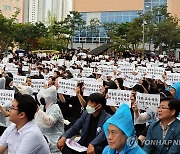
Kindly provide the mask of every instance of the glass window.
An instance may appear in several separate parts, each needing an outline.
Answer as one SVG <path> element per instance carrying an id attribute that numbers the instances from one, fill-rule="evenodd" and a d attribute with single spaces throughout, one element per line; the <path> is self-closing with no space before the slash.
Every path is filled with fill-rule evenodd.
<path id="1" fill-rule="evenodd" d="M 120 16 L 124 15 L 123 14 L 122 12 L 115 12 L 115 15 Z"/>
<path id="2" fill-rule="evenodd" d="M 137 17 L 138 16 L 130 16 L 130 22 L 134 20 L 133 19 Z"/>
<path id="3" fill-rule="evenodd" d="M 115 12 L 108 12 L 108 16 L 114 16 L 115 14 Z"/>
<path id="4" fill-rule="evenodd" d="M 124 14 L 122 15 L 129 16 L 129 12 L 126 11 L 122 13 Z"/>
<path id="5" fill-rule="evenodd" d="M 88 38 L 86 38 L 86 42 L 88 43 L 92 43 L 92 37 Z"/>
<path id="6" fill-rule="evenodd" d="M 123 22 L 129 22 L 129 16 L 123 16 Z"/>
<path id="7" fill-rule="evenodd" d="M 108 13 L 107 12 L 103 12 L 102 11 L 101 16 L 106 16 L 107 18 Z"/>
<path id="8" fill-rule="evenodd" d="M 151 0 L 145 0 L 144 3 L 149 2 L 151 2 Z"/>
<path id="9" fill-rule="evenodd" d="M 108 22 L 114 22 L 114 16 L 108 16 Z"/>
<path id="10" fill-rule="evenodd" d="M 134 15 L 132 16 L 137 15 L 137 11 L 130 11 L 130 15 Z"/>
<path id="11" fill-rule="evenodd" d="M 167 3 L 167 0 L 160 0 L 161 3 Z"/>
<path id="12" fill-rule="evenodd" d="M 153 2 L 155 2 L 159 3 L 159 0 L 153 0 Z"/>
<path id="13" fill-rule="evenodd" d="M 120 23 L 122 22 L 122 16 L 116 16 L 115 18 L 115 22 Z"/>
<path id="14" fill-rule="evenodd" d="M 103 16 L 105 17 L 101 17 L 101 22 L 107 22 L 107 16 Z"/>
<path id="15" fill-rule="evenodd" d="M 152 3 L 152 8 L 160 5 L 159 4 L 159 3 Z"/>

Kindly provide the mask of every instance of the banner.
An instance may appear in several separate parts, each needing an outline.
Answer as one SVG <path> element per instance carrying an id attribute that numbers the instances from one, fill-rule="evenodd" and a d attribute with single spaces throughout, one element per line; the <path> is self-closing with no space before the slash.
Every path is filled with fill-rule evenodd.
<path id="1" fill-rule="evenodd" d="M 131 91 L 129 90 L 122 90 L 112 89 L 108 89 L 108 97 L 106 105 L 113 106 L 120 106 L 122 104 L 127 104 L 131 109 L 131 99 L 130 101 Z"/>

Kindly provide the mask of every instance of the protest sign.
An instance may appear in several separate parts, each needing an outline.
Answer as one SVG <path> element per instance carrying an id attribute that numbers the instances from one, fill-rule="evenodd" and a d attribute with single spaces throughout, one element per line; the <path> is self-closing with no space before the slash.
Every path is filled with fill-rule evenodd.
<path id="1" fill-rule="evenodd" d="M 130 74 L 135 71 L 135 66 L 133 65 L 129 66 L 122 66 L 118 68 L 118 72 L 119 72 L 123 73 L 127 75 L 128 74 Z"/>
<path id="2" fill-rule="evenodd" d="M 26 83 L 26 77 L 24 76 L 20 76 L 14 75 L 13 78 L 13 86 L 18 86 L 22 84 L 22 83 Z"/>
<path id="3" fill-rule="evenodd" d="M 18 68 L 7 67 L 6 70 L 6 72 L 9 72 L 13 74 L 13 75 L 17 75 L 18 71 Z"/>
<path id="4" fill-rule="evenodd" d="M 83 68 L 82 75 L 82 77 L 86 77 L 90 76 L 93 72 L 93 68 Z"/>
<path id="5" fill-rule="evenodd" d="M 130 99 L 131 91 L 129 90 L 122 90 L 112 89 L 108 89 L 108 97 L 106 105 L 113 106 L 120 106 L 122 104 L 127 104 L 131 109 L 131 103 Z"/>
<path id="6" fill-rule="evenodd" d="M 159 106 L 160 102 L 160 94 L 149 94 L 141 93 L 137 92 L 136 95 L 136 101 L 138 108 L 139 109 L 149 111 L 156 111 L 158 106 Z"/>
<path id="7" fill-rule="evenodd" d="M 77 81 L 73 80 L 69 79 L 71 80 L 62 79 L 58 79 L 58 85 L 59 85 L 58 89 L 58 93 L 61 93 L 67 95 L 76 96 L 76 94 L 75 89 L 77 85 Z"/>
<path id="8" fill-rule="evenodd" d="M 83 95 L 86 96 L 88 96 L 92 93 L 100 92 L 100 88 L 103 86 L 103 82 L 97 82 L 85 81 L 84 84 L 84 91 Z"/>
<path id="9" fill-rule="evenodd" d="M 179 73 L 180 72 L 180 68 L 173 68 L 173 72 L 175 73 L 178 72 Z"/>
<path id="10" fill-rule="evenodd" d="M 173 84 L 180 81 L 180 74 L 178 73 L 167 73 L 167 78 L 166 82 L 168 85 L 172 85 Z"/>
<path id="11" fill-rule="evenodd" d="M 4 68 L 4 64 L 0 64 L 0 70 L 3 70 Z"/>
<path id="12" fill-rule="evenodd" d="M 30 74 L 31 76 L 38 75 L 40 73 L 36 70 L 31 70 Z"/>
<path id="13" fill-rule="evenodd" d="M 98 66 L 98 70 L 100 70 L 101 70 L 102 74 L 102 75 L 107 76 L 111 76 L 115 73 L 113 72 L 117 70 L 118 69 L 114 66 L 100 65 L 102 66 Z M 100 68 L 101 68 L 102 69 L 100 69 Z"/>
<path id="14" fill-rule="evenodd" d="M 153 67 L 155 68 L 151 67 L 148 67 L 147 69 L 147 73 L 145 77 L 148 78 L 156 79 L 160 79 L 163 74 L 164 74 L 165 68 L 159 67 Z"/>
<path id="15" fill-rule="evenodd" d="M 126 76 L 126 77 L 123 83 L 123 87 L 124 86 L 128 88 L 131 88 L 135 86 L 135 85 L 139 83 L 139 80 L 143 79 L 141 78 L 143 77 L 139 75 L 135 75 L 129 74 L 127 75 Z"/>
<path id="16" fill-rule="evenodd" d="M 137 72 L 143 76 L 144 76 L 145 72 L 146 74 L 147 68 L 146 67 L 138 66 L 136 69 Z"/>
<path id="17" fill-rule="evenodd" d="M 58 62 L 58 66 L 61 66 L 65 64 L 65 60 L 63 59 L 59 59 Z"/>
<path id="18" fill-rule="evenodd" d="M 31 79 L 33 87 L 33 91 L 34 93 L 38 93 L 40 90 L 45 84 L 45 79 Z"/>
<path id="19" fill-rule="evenodd" d="M 15 91 L 14 90 L 10 90 L 0 89 L 0 102 L 2 106 L 4 103 L 8 101 L 12 101 L 14 99 L 14 95 Z"/>
<path id="20" fill-rule="evenodd" d="M 25 72 L 29 71 L 29 66 L 23 66 L 22 69 L 22 71 L 26 71 Z"/>

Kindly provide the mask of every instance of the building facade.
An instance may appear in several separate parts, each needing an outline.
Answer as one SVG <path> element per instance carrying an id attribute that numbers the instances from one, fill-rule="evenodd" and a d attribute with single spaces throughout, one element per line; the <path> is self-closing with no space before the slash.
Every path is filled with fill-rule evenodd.
<path id="1" fill-rule="evenodd" d="M 138 14 L 139 12 L 144 13 L 148 12 L 148 11 L 152 10 L 153 7 L 163 5 L 167 5 L 168 7 L 168 12 L 173 13 L 171 14 L 180 18 L 180 0 L 89 0 L 74 0 L 73 3 L 73 10 L 76 11 L 80 12 L 82 15 L 82 17 L 86 22 L 88 26 L 90 20 L 93 18 L 97 18 L 101 23 L 110 22 L 118 22 L 116 23 L 130 22 L 135 18 L 139 16 Z M 81 43 L 83 39 L 84 44 L 85 43 L 94 43 L 98 41 L 98 43 L 104 43 L 106 39 L 106 35 L 103 29 L 100 29 L 98 36 L 94 37 L 90 35 L 88 31 L 83 34 L 83 35 L 77 32 L 75 37 L 74 38 L 74 42 L 77 43 Z"/>
<path id="2" fill-rule="evenodd" d="M 15 12 L 19 10 L 20 12 L 17 17 L 17 22 L 22 22 L 23 20 L 23 0 L 0 0 L 0 10 L 5 17 L 10 18 Z"/>
<path id="3" fill-rule="evenodd" d="M 47 24 L 50 22 L 51 18 L 55 18 L 57 21 L 61 21 L 64 20 L 69 13 L 69 11 L 72 11 L 72 0 L 24 0 L 23 7 L 24 5 L 24 14 L 23 12 L 24 17 L 23 20 L 25 23 L 28 22 L 32 23 L 41 22 L 45 24 Z"/>

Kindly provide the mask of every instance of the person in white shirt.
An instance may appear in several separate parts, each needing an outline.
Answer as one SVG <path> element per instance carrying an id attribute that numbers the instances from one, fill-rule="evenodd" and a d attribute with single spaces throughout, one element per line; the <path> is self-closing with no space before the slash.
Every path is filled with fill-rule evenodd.
<path id="1" fill-rule="evenodd" d="M 40 130 L 37 125 L 33 123 L 34 116 L 37 110 L 37 104 L 33 97 L 32 96 L 25 94 L 23 95 L 19 93 L 18 93 L 13 97 L 15 98 L 12 102 L 13 105 L 10 109 L 9 116 L 9 120 L 13 123 L 5 130 L 0 139 L 0 154 L 3 154 L 6 149 L 8 149 L 8 154 L 50 154 L 50 151 L 47 143 Z"/>

